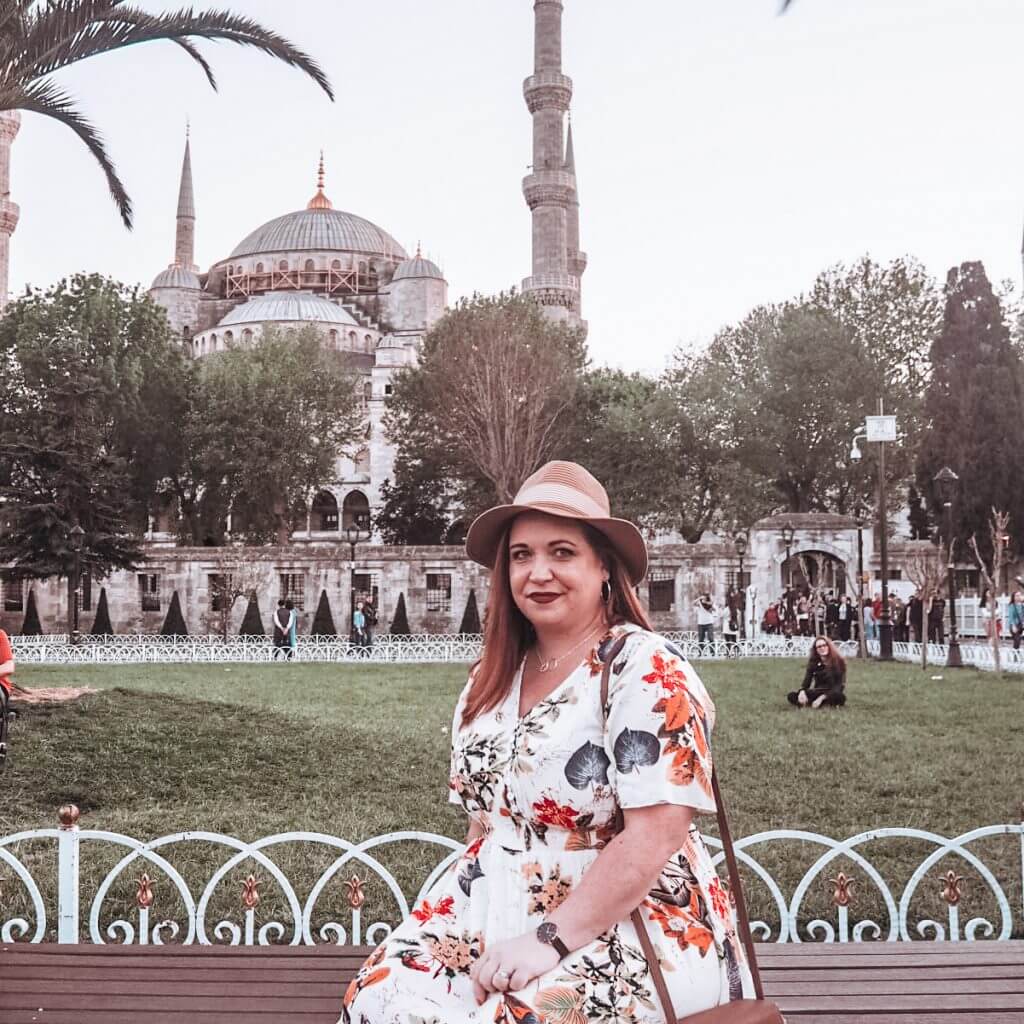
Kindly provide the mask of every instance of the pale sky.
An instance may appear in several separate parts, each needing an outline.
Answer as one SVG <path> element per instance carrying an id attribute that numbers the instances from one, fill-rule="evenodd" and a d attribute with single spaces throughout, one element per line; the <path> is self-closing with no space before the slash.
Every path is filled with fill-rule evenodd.
<path id="1" fill-rule="evenodd" d="M 591 257 L 582 291 L 593 362 L 658 371 L 679 343 L 699 344 L 759 303 L 785 299 L 807 287 L 819 270 L 837 261 L 916 255 L 941 280 L 951 264 L 981 258 L 993 280 L 1019 279 L 1024 192 L 1024 133 L 1020 111 L 1024 2 L 1013 0 L 800 0 L 781 18 L 775 0 L 566 0 L 564 69 L 575 81 L 573 116 L 581 206 L 581 244 Z M 531 158 L 531 120 L 522 98 L 522 80 L 533 69 L 531 0 L 223 0 L 223 5 L 264 22 L 319 59 L 339 95 L 334 105 L 303 75 L 254 52 L 225 44 L 200 44 L 215 66 L 221 91 L 212 93 L 198 68 L 172 44 L 146 44 L 84 63 L 59 78 L 103 131 L 137 209 L 134 233 L 123 229 L 97 166 L 69 130 L 27 114 L 12 157 L 12 197 L 23 213 L 12 243 L 11 293 L 84 269 L 147 285 L 173 256 L 174 213 L 186 117 L 191 119 L 197 215 L 197 261 L 205 271 L 262 222 L 305 205 L 314 190 L 317 155 L 324 148 L 332 203 L 378 223 L 412 251 L 418 238 L 447 273 L 451 298 L 516 286 L 530 271 L 530 219 L 519 185 Z M 149 1 L 146 8 L 167 11 L 179 5 Z"/>

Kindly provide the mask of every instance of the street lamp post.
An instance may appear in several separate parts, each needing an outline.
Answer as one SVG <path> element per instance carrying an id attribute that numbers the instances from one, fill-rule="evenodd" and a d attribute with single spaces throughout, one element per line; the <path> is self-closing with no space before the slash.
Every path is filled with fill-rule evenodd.
<path id="1" fill-rule="evenodd" d="M 354 628 L 352 624 L 355 612 L 355 551 L 358 544 L 370 539 L 371 531 L 363 526 L 358 522 L 345 528 L 344 533 L 350 548 L 350 636 Z"/>
<path id="2" fill-rule="evenodd" d="M 738 598 L 740 602 L 741 619 L 740 626 L 740 639 L 746 639 L 746 589 L 744 579 L 744 557 L 747 549 L 748 541 L 744 532 L 738 531 L 733 538 L 739 562 Z"/>
<path id="3" fill-rule="evenodd" d="M 950 627 L 946 667 L 963 667 L 957 629 L 956 608 L 956 591 L 952 504 L 959 481 L 958 475 L 947 466 L 940 470 L 933 479 L 943 504 L 944 514 L 945 537 L 948 555 L 947 564 L 947 583 L 950 619 Z M 922 630 L 927 627 L 922 620 Z M 921 642 L 928 641 L 925 635 Z"/>
<path id="4" fill-rule="evenodd" d="M 79 591 L 81 576 L 81 554 L 85 532 L 77 522 L 69 533 L 70 545 L 74 556 L 72 586 L 72 601 L 71 606 L 72 620 L 69 638 L 71 644 L 76 645 L 81 642 L 81 634 L 79 628 Z"/>
<path id="5" fill-rule="evenodd" d="M 858 558 L 856 627 L 858 639 L 858 658 L 867 659 L 866 637 L 864 631 L 863 589 L 864 579 L 863 544 L 863 530 L 865 523 L 865 513 L 863 507 L 858 506 L 855 515 L 855 520 L 857 528 L 857 554 Z"/>

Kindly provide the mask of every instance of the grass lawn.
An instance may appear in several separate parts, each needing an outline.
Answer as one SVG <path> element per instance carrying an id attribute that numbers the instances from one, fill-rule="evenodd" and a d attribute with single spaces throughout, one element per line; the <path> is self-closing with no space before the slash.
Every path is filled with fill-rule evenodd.
<path id="1" fill-rule="evenodd" d="M 101 691 L 69 706 L 26 709 L 13 728 L 11 761 L 0 781 L 0 834 L 55 825 L 56 808 L 69 800 L 83 809 L 82 825 L 147 838 L 179 830 L 206 829 L 249 839 L 288 829 L 323 831 L 355 841 L 377 833 L 414 828 L 460 837 L 465 818 L 446 803 L 450 712 L 465 678 L 465 666 L 349 666 L 263 665 L 24 667 L 17 676 L 24 686 L 90 685 Z M 912 826 L 951 835 L 982 825 L 1019 821 L 1024 781 L 1019 728 L 1024 720 L 1024 680 L 965 670 L 953 673 L 898 664 L 850 664 L 847 709 L 800 713 L 785 704 L 785 691 L 796 686 L 801 666 L 795 661 L 762 660 L 697 664 L 720 712 L 714 745 L 737 836 L 772 828 L 799 828 L 843 838 L 860 830 L 889 825 Z M 988 862 L 999 878 L 1013 883 L 1011 904 L 1020 907 L 1019 860 L 1005 841 Z M 884 876 L 905 875 L 922 857 L 898 850 L 875 861 Z M 808 859 L 780 852 L 763 860 L 776 875 L 798 875 Z M 419 867 L 413 860 L 399 865 L 399 875 Z M 0 921 L 11 916 L 0 902 Z"/>

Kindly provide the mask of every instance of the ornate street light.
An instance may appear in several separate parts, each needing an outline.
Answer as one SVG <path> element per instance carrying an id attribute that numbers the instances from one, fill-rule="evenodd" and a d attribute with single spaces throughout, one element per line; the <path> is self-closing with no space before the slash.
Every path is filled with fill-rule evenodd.
<path id="1" fill-rule="evenodd" d="M 358 544 L 369 540 L 372 534 L 368 521 L 357 519 L 355 523 L 345 528 L 344 533 L 350 548 L 350 627 L 353 621 L 356 608 L 355 567 L 355 551 Z M 354 632 L 354 627 L 351 627 L 350 633 Z"/>
<path id="2" fill-rule="evenodd" d="M 739 562 L 738 598 L 740 603 L 741 618 L 740 629 L 740 639 L 746 639 L 746 588 L 744 580 L 744 558 L 748 545 L 748 540 L 744 531 L 737 531 L 733 539 Z"/>
<path id="3" fill-rule="evenodd" d="M 787 586 L 792 587 L 792 567 L 790 563 L 791 553 L 791 548 L 795 535 L 795 530 L 791 523 L 788 521 L 782 526 L 781 533 L 786 550 L 786 554 L 788 577 Z"/>
<path id="4" fill-rule="evenodd" d="M 945 538 L 948 552 L 947 573 L 947 583 L 950 618 L 950 630 L 947 659 L 947 667 L 962 667 L 962 660 L 957 630 L 956 607 L 956 592 L 952 505 L 959 483 L 959 476 L 948 466 L 943 468 L 932 478 L 944 507 Z M 922 620 L 922 632 L 927 627 Z M 927 634 L 922 638 L 922 642 L 927 642 Z"/>
<path id="5" fill-rule="evenodd" d="M 85 533 L 82 527 L 76 522 L 69 532 L 69 542 L 74 556 L 72 586 L 72 627 L 70 631 L 70 642 L 75 645 L 79 644 L 81 640 L 81 634 L 79 630 L 79 591 L 81 576 L 81 555 Z"/>

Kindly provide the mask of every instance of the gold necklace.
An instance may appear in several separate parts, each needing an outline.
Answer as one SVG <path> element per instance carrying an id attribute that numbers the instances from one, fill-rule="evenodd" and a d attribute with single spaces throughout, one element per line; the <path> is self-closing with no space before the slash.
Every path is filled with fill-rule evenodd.
<path id="1" fill-rule="evenodd" d="M 593 630 L 573 647 L 556 658 L 546 660 L 542 660 L 539 650 L 539 646 L 535 647 L 534 651 L 537 663 L 538 671 L 544 673 L 558 666 L 558 664 L 581 647 L 597 634 L 605 627 L 599 626 Z"/>

